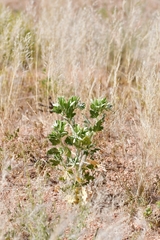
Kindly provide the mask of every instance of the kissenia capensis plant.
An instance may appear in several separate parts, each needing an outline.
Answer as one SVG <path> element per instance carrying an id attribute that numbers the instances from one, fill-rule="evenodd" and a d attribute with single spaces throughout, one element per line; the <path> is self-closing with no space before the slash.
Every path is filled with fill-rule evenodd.
<path id="1" fill-rule="evenodd" d="M 73 96 L 67 100 L 63 97 L 59 97 L 57 103 L 52 104 L 51 112 L 55 113 L 60 115 L 60 120 L 56 120 L 53 126 L 53 130 L 48 137 L 53 146 L 52 148 L 48 150 L 47 154 L 52 165 L 58 167 L 61 173 L 60 178 L 68 187 L 74 189 L 75 193 L 81 191 L 82 187 L 87 184 L 94 179 L 94 174 L 97 163 L 94 159 L 95 152 L 99 150 L 96 146 L 94 139 L 95 134 L 103 130 L 103 124 L 105 120 L 105 112 L 111 109 L 111 104 L 107 102 L 106 98 L 92 100 L 90 105 L 89 112 L 89 117 L 81 113 L 86 107 L 85 103 L 82 103 L 79 98 L 79 97 Z M 80 121 L 77 120 L 81 117 Z"/>

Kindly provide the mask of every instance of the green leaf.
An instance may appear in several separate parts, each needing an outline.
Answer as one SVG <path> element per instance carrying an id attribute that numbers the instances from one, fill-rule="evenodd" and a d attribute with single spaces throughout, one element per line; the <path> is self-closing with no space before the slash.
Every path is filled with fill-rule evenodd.
<path id="1" fill-rule="evenodd" d="M 56 103 L 57 104 L 53 104 L 53 109 L 52 107 L 51 112 L 54 112 L 58 114 L 62 113 L 62 108 Z"/>
<path id="2" fill-rule="evenodd" d="M 87 181 L 88 184 L 91 179 L 91 181 L 94 180 L 94 177 L 88 173 L 87 172 L 84 176 L 84 177 Z"/>
<path id="3" fill-rule="evenodd" d="M 62 153 L 60 148 L 60 150 L 56 148 L 50 148 L 52 149 L 48 150 L 47 154 L 50 155 L 54 155 L 54 159 L 50 159 L 50 162 L 53 163 L 51 164 L 55 166 L 59 164 L 62 160 Z"/>
<path id="4" fill-rule="evenodd" d="M 66 134 L 69 132 L 65 131 L 65 127 L 67 123 L 64 121 L 56 120 L 56 121 L 53 127 L 55 131 L 56 131 L 62 134 Z"/>
<path id="5" fill-rule="evenodd" d="M 73 175 L 73 171 L 70 167 L 67 171 L 70 175 Z"/>
<path id="6" fill-rule="evenodd" d="M 58 114 L 61 114 L 70 120 L 73 119 L 76 114 L 74 111 L 75 111 L 77 107 L 78 108 L 81 110 L 83 110 L 85 108 L 85 104 L 80 102 L 79 98 L 75 96 L 72 96 L 68 101 L 63 97 L 59 97 L 57 103 L 53 104 L 53 110 L 52 108 L 51 112 L 54 112 Z"/>
<path id="7" fill-rule="evenodd" d="M 62 97 L 58 97 L 58 102 L 59 104 L 62 108 L 65 107 L 66 103 L 65 99 L 62 95 Z"/>
<path id="8" fill-rule="evenodd" d="M 53 166 L 56 166 L 60 164 L 60 161 L 52 159 L 50 161 Z"/>
<path id="9" fill-rule="evenodd" d="M 100 112 L 95 111 L 97 110 L 93 108 L 91 109 L 90 110 L 90 116 L 91 118 L 95 118 L 98 117 L 99 113 Z"/>
<path id="10" fill-rule="evenodd" d="M 82 139 L 82 143 L 83 145 L 87 145 L 87 146 L 91 144 L 92 140 L 91 142 L 91 137 L 87 136 L 86 136 Z"/>
<path id="11" fill-rule="evenodd" d="M 47 155 L 49 155 L 58 154 L 59 152 L 60 151 L 56 148 L 51 148 L 51 149 L 47 151 Z"/>
<path id="12" fill-rule="evenodd" d="M 104 99 L 98 99 L 92 100 L 91 104 L 90 105 L 90 117 L 93 118 L 97 118 L 103 111 L 107 111 L 111 109 L 112 105 L 111 104 L 107 102 L 106 98 L 102 98 Z"/>
<path id="13" fill-rule="evenodd" d="M 95 153 L 101 149 L 99 148 L 95 148 L 95 146 L 93 150 L 92 148 L 90 151 L 91 156 Z"/>
<path id="14" fill-rule="evenodd" d="M 97 121 L 93 127 L 93 131 L 96 132 L 103 130 L 103 128 L 102 124 L 103 124 L 105 119 L 105 115 L 103 115 L 103 117 L 99 120 Z"/>
<path id="15" fill-rule="evenodd" d="M 7 169 L 10 170 L 12 170 L 12 168 L 10 164 Z"/>
<path id="16" fill-rule="evenodd" d="M 96 167 L 92 164 L 89 164 L 88 166 L 87 164 L 87 168 L 92 170 Z"/>
<path id="17" fill-rule="evenodd" d="M 49 139 L 52 144 L 52 145 L 56 145 L 60 143 L 61 142 L 61 138 L 68 134 L 67 130 L 66 132 L 65 130 L 66 122 L 61 121 L 57 120 L 59 121 L 56 121 L 53 127 L 54 129 L 51 134 L 50 133 L 48 137 Z"/>
<path id="18" fill-rule="evenodd" d="M 60 139 L 55 137 L 51 134 L 49 136 L 49 141 L 53 144 L 51 145 L 56 145 L 60 144 Z"/>
<path id="19" fill-rule="evenodd" d="M 65 139 L 65 143 L 72 146 L 73 144 L 73 137 L 69 136 Z"/>
<path id="20" fill-rule="evenodd" d="M 54 104 L 53 105 L 52 103 L 53 107 L 51 111 L 52 112 L 54 112 L 58 114 L 62 114 L 63 113 L 66 106 L 66 103 L 64 97 L 59 97 L 58 100 L 58 102 Z"/>
<path id="21" fill-rule="evenodd" d="M 68 147 L 64 147 L 64 151 L 66 156 L 69 158 L 71 157 L 71 151 Z"/>

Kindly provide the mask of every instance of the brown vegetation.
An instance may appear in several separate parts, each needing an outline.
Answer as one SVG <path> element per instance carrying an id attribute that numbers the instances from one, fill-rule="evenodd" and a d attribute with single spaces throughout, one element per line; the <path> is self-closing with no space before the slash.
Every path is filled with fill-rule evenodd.
<path id="1" fill-rule="evenodd" d="M 1 5 L 0 12 L 0 174 L 0 239 L 51 239 L 73 239 L 120 240 L 131 239 L 158 240 L 160 232 L 160 134 L 160 123 L 159 119 L 160 107 L 159 41 L 160 37 L 159 16 L 160 5 L 158 0 L 138 1 L 79 1 L 50 1 L 29 2 L 25 1 L 6 1 L 7 8 Z M 96 138 L 100 149 L 96 156 L 99 166 L 94 184 L 87 187 L 87 203 L 76 206 L 69 204 L 64 193 L 60 189 L 57 170 L 52 168 L 47 160 L 46 153 L 49 147 L 47 136 L 50 132 L 55 116 L 49 113 L 48 108 L 41 107 L 40 104 L 48 106 L 50 97 L 54 102 L 61 95 L 68 96 L 77 95 L 88 104 L 93 97 L 106 97 L 113 105 L 113 110 L 107 117 L 104 131 Z"/>

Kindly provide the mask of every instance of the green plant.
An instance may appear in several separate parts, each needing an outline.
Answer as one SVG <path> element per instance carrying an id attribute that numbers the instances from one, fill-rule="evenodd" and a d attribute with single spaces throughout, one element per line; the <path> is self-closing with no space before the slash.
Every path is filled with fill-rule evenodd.
<path id="1" fill-rule="evenodd" d="M 149 206 L 145 209 L 144 214 L 144 216 L 147 218 L 148 217 L 152 214 L 152 210 L 150 206 Z"/>
<path id="2" fill-rule="evenodd" d="M 82 124 L 78 123 L 78 118 L 80 118 L 81 114 L 76 118 L 77 110 L 81 111 L 85 109 L 85 104 L 80 102 L 80 98 L 74 96 L 67 100 L 63 97 L 59 97 L 57 103 L 53 104 L 51 112 L 53 112 L 61 115 L 61 120 L 56 120 L 53 127 L 53 131 L 48 136 L 50 141 L 54 147 L 48 150 L 47 154 L 48 154 L 50 161 L 53 166 L 58 166 L 62 173 L 59 179 L 70 184 L 66 185 L 73 188 L 77 201 L 79 201 L 79 194 L 81 191 L 83 186 L 87 184 L 94 179 L 94 173 L 97 163 L 94 159 L 94 153 L 99 150 L 96 146 L 94 139 L 95 134 L 103 129 L 103 124 L 105 120 L 105 116 L 104 112 L 111 109 L 111 104 L 109 104 L 105 98 L 93 100 L 90 105 L 90 118 L 87 118 L 84 114 L 83 117 Z"/>
<path id="3" fill-rule="evenodd" d="M 156 203 L 151 206 L 149 206 L 145 209 L 144 214 L 145 217 L 147 221 L 152 229 L 155 229 L 160 227 L 160 210 L 159 212 L 160 206 L 160 201 L 157 201 Z"/>

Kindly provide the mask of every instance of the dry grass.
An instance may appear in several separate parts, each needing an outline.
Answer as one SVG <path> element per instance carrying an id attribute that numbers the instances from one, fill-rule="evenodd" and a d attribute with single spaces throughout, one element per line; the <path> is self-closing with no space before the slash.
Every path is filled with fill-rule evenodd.
<path id="1" fill-rule="evenodd" d="M 160 36 L 159 15 L 160 5 L 158 0 L 138 1 L 84 1 L 69 1 L 65 0 L 49 1 L 40 0 L 38 5 L 32 3 L 24 12 L 14 11 L 2 6 L 0 10 L 0 162 L 1 216 L 0 239 L 95 239 L 147 239 L 158 239 L 159 223 L 159 210 L 156 202 L 160 201 L 160 134 L 160 122 L 159 118 L 160 110 L 160 66 L 159 59 Z M 59 190 L 57 180 L 57 172 L 50 167 L 46 160 L 46 152 L 49 146 L 47 135 L 50 131 L 54 118 L 44 107 L 44 112 L 40 111 L 39 102 L 48 105 L 49 96 L 54 101 L 61 95 L 67 96 L 76 95 L 89 104 L 91 98 L 98 97 L 107 97 L 113 104 L 113 111 L 108 117 L 104 132 L 99 136 L 98 140 L 101 150 L 97 156 L 98 161 L 102 162 L 102 168 L 98 173 L 97 179 L 92 189 L 92 198 L 87 207 L 81 206 L 74 208 L 66 203 L 64 196 Z M 143 214 L 149 204 L 155 214 L 147 217 L 148 223 Z"/>

